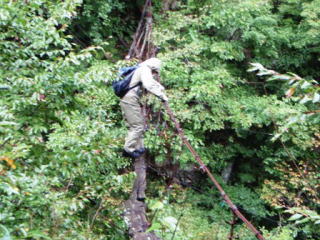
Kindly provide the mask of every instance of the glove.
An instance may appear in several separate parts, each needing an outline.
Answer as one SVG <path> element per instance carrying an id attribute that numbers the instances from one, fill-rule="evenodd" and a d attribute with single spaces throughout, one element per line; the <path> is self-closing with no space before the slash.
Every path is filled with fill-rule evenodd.
<path id="1" fill-rule="evenodd" d="M 163 102 L 168 102 L 168 98 L 164 95 L 161 100 Z"/>

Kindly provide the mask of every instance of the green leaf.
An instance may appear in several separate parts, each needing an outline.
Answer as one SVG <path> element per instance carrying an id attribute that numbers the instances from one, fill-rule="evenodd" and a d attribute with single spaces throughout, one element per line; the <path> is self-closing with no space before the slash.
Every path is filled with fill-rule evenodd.
<path id="1" fill-rule="evenodd" d="M 10 88 L 10 86 L 2 85 L 0 85 L 0 90 L 9 90 Z"/>
<path id="2" fill-rule="evenodd" d="M 8 230 L 5 226 L 1 225 L 0 226 L 0 231 L 1 229 L 0 234 L 0 239 L 3 240 L 10 240 L 12 239 Z"/>
<path id="3" fill-rule="evenodd" d="M 309 96 L 305 95 L 300 101 L 299 103 L 302 104 L 304 104 L 312 100 Z"/>
<path id="4" fill-rule="evenodd" d="M 283 77 L 283 75 L 274 75 L 270 77 L 266 80 L 268 81 L 281 80 L 288 80 L 288 79 Z"/>
<path id="5" fill-rule="evenodd" d="M 313 99 L 312 103 L 313 101 L 313 103 L 320 102 L 320 94 L 316 92 L 314 95 Z"/>
<path id="6" fill-rule="evenodd" d="M 10 12 L 2 8 L 0 8 L 0 21 L 4 21 L 9 20 L 10 16 Z"/>
<path id="7" fill-rule="evenodd" d="M 288 220 L 290 221 L 294 221 L 301 218 L 303 215 L 297 213 L 297 214 L 292 215 Z"/>
<path id="8" fill-rule="evenodd" d="M 279 74 L 275 74 L 277 73 L 273 71 L 268 74 L 270 75 L 274 75 L 270 77 L 266 80 L 268 81 L 283 80 L 285 80 L 286 81 L 291 79 L 291 77 L 287 75 Z"/>
<path id="9" fill-rule="evenodd" d="M 304 218 L 304 219 L 297 221 L 296 220 L 296 224 L 302 224 L 310 221 L 310 218 Z"/>
<path id="10" fill-rule="evenodd" d="M 153 210 L 158 210 L 163 209 L 164 205 L 161 201 L 158 201 L 149 208 Z"/>
<path id="11" fill-rule="evenodd" d="M 169 217 L 164 217 L 161 221 L 161 223 L 172 231 L 175 229 L 178 222 L 177 219 L 171 216 L 167 216 Z"/>
<path id="12" fill-rule="evenodd" d="M 49 240 L 53 239 L 51 238 L 46 234 L 40 231 L 33 231 L 29 232 L 27 237 L 32 238 L 41 239 Z"/>
<path id="13" fill-rule="evenodd" d="M 308 82 L 306 81 L 305 80 L 301 86 L 301 89 L 305 89 L 309 87 L 310 86 L 312 85 Z"/>
<path id="14" fill-rule="evenodd" d="M 1 123 L 0 121 L 0 126 L 4 126 L 13 125 L 17 125 L 17 123 L 13 122 L 6 121 L 2 121 Z"/>
<path id="15" fill-rule="evenodd" d="M 162 226 L 159 222 L 155 222 L 151 224 L 153 225 L 151 227 L 147 229 L 147 232 L 152 232 L 150 231 L 158 230 L 162 228 Z"/>
<path id="16" fill-rule="evenodd" d="M 264 68 L 262 64 L 258 63 L 250 63 L 251 66 L 253 66 L 246 71 L 251 72 L 259 70 L 263 70 Z"/>

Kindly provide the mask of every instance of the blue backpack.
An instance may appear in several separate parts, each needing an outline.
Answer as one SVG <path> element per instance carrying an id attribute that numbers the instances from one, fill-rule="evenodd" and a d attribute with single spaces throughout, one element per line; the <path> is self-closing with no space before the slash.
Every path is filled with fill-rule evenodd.
<path id="1" fill-rule="evenodd" d="M 130 90 L 142 84 L 140 82 L 137 84 L 131 87 L 130 88 L 130 83 L 133 75 L 135 71 L 139 66 L 140 65 L 135 65 L 137 66 L 125 67 L 120 69 L 119 72 L 118 79 L 112 83 L 112 86 L 114 91 L 117 96 L 121 98 L 125 96 L 129 90 Z"/>

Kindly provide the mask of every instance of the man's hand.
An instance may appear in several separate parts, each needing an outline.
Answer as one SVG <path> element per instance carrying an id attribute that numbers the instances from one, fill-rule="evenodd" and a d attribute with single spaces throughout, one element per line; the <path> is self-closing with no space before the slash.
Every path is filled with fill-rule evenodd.
<path id="1" fill-rule="evenodd" d="M 166 102 L 168 102 L 168 98 L 165 96 L 163 96 L 161 100 L 161 101 L 165 103 Z"/>

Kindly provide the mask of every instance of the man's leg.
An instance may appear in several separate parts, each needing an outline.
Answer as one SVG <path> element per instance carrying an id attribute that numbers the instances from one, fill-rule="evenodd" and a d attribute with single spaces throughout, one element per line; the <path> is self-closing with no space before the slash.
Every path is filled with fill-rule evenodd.
<path id="1" fill-rule="evenodd" d="M 125 142 L 124 150 L 130 153 L 135 152 L 133 151 L 138 150 L 143 146 L 143 142 L 144 124 L 143 117 L 141 111 L 141 109 L 139 105 L 135 105 L 123 103 L 121 101 L 121 106 L 124 116 L 129 127 L 129 129 Z"/>
<path id="2" fill-rule="evenodd" d="M 139 141 L 140 143 L 144 130 L 142 125 L 142 127 L 138 125 L 131 125 L 129 129 L 128 134 L 125 140 L 125 142 L 124 149 L 128 152 L 134 152 L 135 150 L 139 150 Z"/>

